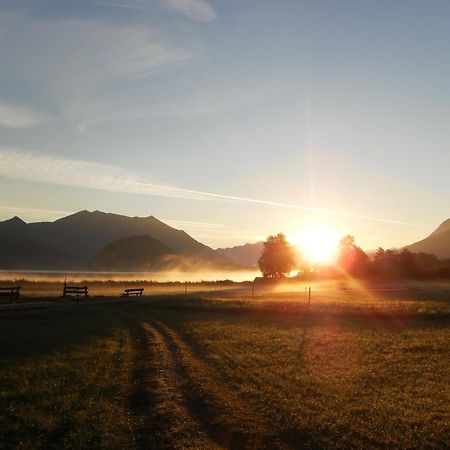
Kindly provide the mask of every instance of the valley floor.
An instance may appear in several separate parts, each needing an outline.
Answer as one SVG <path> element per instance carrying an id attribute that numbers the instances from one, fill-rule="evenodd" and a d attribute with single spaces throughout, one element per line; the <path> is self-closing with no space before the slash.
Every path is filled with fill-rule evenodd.
<path id="1" fill-rule="evenodd" d="M 449 372 L 450 315 L 448 291 L 429 288 L 426 295 L 410 291 L 408 299 L 395 290 L 382 296 L 378 293 L 358 301 L 356 292 L 317 296 L 309 306 L 303 297 L 286 292 L 249 297 L 223 291 L 189 297 L 169 295 L 132 300 L 104 299 L 82 302 L 32 304 L 29 308 L 0 310 L 0 448 L 119 448 L 123 449 L 200 448 L 444 448 L 450 447 Z"/>

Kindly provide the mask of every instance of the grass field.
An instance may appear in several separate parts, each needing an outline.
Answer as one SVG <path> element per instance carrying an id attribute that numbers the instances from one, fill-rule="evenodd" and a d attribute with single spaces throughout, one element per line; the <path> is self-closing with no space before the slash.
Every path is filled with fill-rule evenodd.
<path id="1" fill-rule="evenodd" d="M 307 304 L 303 293 L 282 292 L 260 293 L 253 297 L 238 290 L 210 290 L 203 294 L 183 296 L 167 295 L 128 301 L 107 302 L 101 299 L 82 302 L 67 301 L 61 306 L 44 301 L 41 308 L 0 309 L 0 448 L 156 448 L 450 448 L 450 291 L 447 285 L 428 285 L 408 289 L 370 290 L 315 291 L 311 304 Z"/>

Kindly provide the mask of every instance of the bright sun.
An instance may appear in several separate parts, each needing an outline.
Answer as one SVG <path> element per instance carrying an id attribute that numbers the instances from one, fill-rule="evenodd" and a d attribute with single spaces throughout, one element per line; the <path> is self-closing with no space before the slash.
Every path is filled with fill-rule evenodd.
<path id="1" fill-rule="evenodd" d="M 336 256 L 339 239 L 340 238 L 338 232 L 324 225 L 316 224 L 301 229 L 288 240 L 294 245 L 299 247 L 310 261 L 316 263 L 323 263 L 332 262 Z"/>

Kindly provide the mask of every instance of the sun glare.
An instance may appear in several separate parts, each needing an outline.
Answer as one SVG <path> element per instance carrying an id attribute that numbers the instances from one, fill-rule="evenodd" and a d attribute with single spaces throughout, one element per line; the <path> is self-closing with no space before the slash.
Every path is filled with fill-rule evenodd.
<path id="1" fill-rule="evenodd" d="M 288 240 L 294 245 L 298 246 L 308 260 L 315 263 L 328 263 L 333 261 L 336 257 L 339 240 L 339 236 L 338 232 L 324 225 L 317 224 L 306 227 L 300 230 Z"/>

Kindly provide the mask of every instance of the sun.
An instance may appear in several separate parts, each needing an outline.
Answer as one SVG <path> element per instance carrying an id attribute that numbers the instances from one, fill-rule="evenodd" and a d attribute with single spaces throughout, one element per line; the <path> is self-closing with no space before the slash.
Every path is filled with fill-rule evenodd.
<path id="1" fill-rule="evenodd" d="M 292 236 L 289 240 L 293 245 L 298 246 L 309 261 L 315 263 L 331 263 L 336 258 L 340 235 L 337 231 L 327 226 L 320 224 L 314 224 L 301 229 Z"/>

